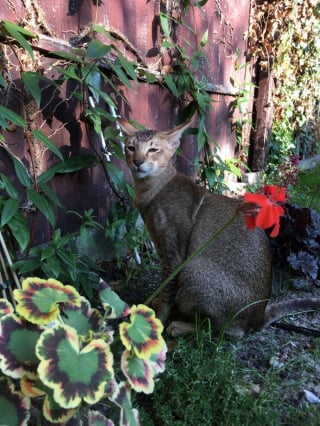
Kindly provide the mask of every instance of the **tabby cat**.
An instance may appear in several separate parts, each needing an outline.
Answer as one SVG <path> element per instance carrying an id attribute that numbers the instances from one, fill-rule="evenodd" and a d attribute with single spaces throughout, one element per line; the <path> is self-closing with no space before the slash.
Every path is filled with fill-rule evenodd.
<path id="1" fill-rule="evenodd" d="M 320 308 L 320 299 L 296 299 L 273 304 L 267 304 L 271 294 L 271 257 L 268 238 L 261 229 L 247 230 L 244 215 L 240 213 L 237 217 L 211 245 L 184 267 L 177 277 L 161 292 L 157 305 L 157 314 L 163 323 L 167 322 L 173 305 L 178 310 L 184 321 L 172 321 L 166 330 L 175 337 L 194 330 L 195 316 L 210 317 L 213 327 L 217 332 L 227 327 L 229 333 L 240 336 L 251 330 L 259 330 L 280 317 L 297 311 Z M 177 149 L 182 132 L 188 127 L 189 123 L 183 124 L 169 131 L 159 132 L 148 130 L 137 131 L 126 119 L 119 119 L 120 126 L 126 136 L 125 149 L 127 163 L 132 172 L 135 188 L 135 203 L 141 214 L 155 246 L 160 259 L 163 280 L 214 233 L 221 228 L 240 206 L 241 202 L 235 199 L 211 193 L 182 174 L 177 173 L 172 160 Z"/>

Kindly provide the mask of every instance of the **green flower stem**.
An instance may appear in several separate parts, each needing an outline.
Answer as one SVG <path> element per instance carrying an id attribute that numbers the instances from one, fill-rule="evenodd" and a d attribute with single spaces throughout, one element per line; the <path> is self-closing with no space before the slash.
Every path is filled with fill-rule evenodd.
<path id="1" fill-rule="evenodd" d="M 150 305 L 153 299 L 158 296 L 168 283 L 173 280 L 187 264 L 203 251 L 206 248 L 235 220 L 239 213 L 238 209 L 227 221 L 222 227 L 218 230 L 206 241 L 196 250 L 173 271 L 160 285 L 151 295 L 144 303 L 146 305 Z"/>

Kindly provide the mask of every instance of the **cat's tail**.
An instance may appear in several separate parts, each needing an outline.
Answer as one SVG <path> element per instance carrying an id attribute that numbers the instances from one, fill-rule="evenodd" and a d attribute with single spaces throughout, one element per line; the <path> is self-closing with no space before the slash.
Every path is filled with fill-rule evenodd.
<path id="1" fill-rule="evenodd" d="M 305 312 L 314 311 L 320 310 L 320 299 L 314 298 L 300 298 L 296 299 L 291 299 L 276 303 L 272 303 L 267 306 L 265 311 L 264 322 L 262 328 L 266 327 L 272 323 L 286 316 Z"/>

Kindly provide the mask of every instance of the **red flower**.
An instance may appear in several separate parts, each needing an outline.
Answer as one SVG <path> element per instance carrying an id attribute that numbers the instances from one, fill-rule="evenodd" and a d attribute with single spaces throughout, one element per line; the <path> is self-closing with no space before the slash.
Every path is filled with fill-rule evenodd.
<path id="1" fill-rule="evenodd" d="M 246 224 L 248 229 L 252 229 L 255 227 L 259 227 L 265 229 L 273 227 L 272 231 L 270 234 L 271 237 L 275 237 L 278 235 L 280 227 L 280 217 L 284 212 L 284 208 L 277 203 L 281 202 L 285 202 L 285 191 L 284 187 L 279 187 L 272 185 L 266 185 L 263 189 L 263 193 L 261 194 L 248 193 L 243 196 L 246 202 L 258 205 L 260 207 L 258 211 L 251 212 L 246 215 Z"/>

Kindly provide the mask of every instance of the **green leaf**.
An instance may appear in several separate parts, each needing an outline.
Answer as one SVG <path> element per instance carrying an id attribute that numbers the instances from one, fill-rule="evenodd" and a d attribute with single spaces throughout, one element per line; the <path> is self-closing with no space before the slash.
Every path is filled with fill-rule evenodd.
<path id="1" fill-rule="evenodd" d="M 99 297 L 105 310 L 111 312 L 105 316 L 108 318 L 119 318 L 127 316 L 129 314 L 130 310 L 129 306 L 123 301 L 120 298 L 104 281 L 100 281 L 100 286 Z"/>
<path id="2" fill-rule="evenodd" d="M 59 150 L 51 140 L 41 131 L 36 129 L 32 131 L 32 134 L 39 140 L 49 149 L 60 159 L 63 161 L 64 160 L 63 156 Z"/>
<path id="3" fill-rule="evenodd" d="M 7 88 L 8 84 L 7 83 L 1 74 L 0 75 L 0 84 L 3 88 Z"/>
<path id="4" fill-rule="evenodd" d="M 81 78 L 76 73 L 77 69 L 76 67 L 72 65 L 70 68 L 66 69 L 60 67 L 54 66 L 53 69 L 54 69 L 68 79 L 72 79 L 77 81 L 82 82 Z"/>
<path id="5" fill-rule="evenodd" d="M 76 62 L 82 64 L 84 63 L 84 60 L 80 57 L 81 51 L 80 51 L 76 49 L 73 50 L 74 54 L 65 52 L 62 52 L 56 51 L 50 52 L 54 55 L 60 57 L 69 61 Z M 77 56 L 77 52 L 78 54 L 80 56 Z M 85 53 L 85 51 L 82 52 Z"/>
<path id="6" fill-rule="evenodd" d="M 56 164 L 49 169 L 38 177 L 38 183 L 44 183 L 50 180 L 57 172 L 62 174 L 75 172 L 83 169 L 96 166 L 97 160 L 94 155 L 80 155 L 78 156 L 74 156 L 70 158 Z"/>
<path id="7" fill-rule="evenodd" d="M 39 186 L 45 194 L 49 200 L 55 204 L 57 206 L 61 208 L 63 208 L 63 206 L 60 201 L 55 192 L 48 186 L 45 183 L 41 182 L 40 181 Z"/>
<path id="8" fill-rule="evenodd" d="M 109 345 L 101 339 L 94 339 L 87 345 L 80 348 L 79 344 L 80 338 L 75 329 L 66 325 L 58 324 L 53 327 L 46 329 L 42 334 L 36 346 L 36 353 L 40 361 L 38 369 L 39 377 L 46 386 L 53 390 L 54 394 L 54 399 L 58 404 L 64 408 L 76 408 L 81 404 L 82 400 L 89 404 L 93 404 L 99 401 L 104 395 L 113 391 L 114 383 L 113 358 Z"/>
<path id="9" fill-rule="evenodd" d="M 179 96 L 175 82 L 173 80 L 172 76 L 169 74 L 165 74 L 163 78 L 164 78 L 166 84 L 173 95 L 178 98 Z"/>
<path id="10" fill-rule="evenodd" d="M 36 35 L 16 25 L 11 22 L 7 21 L 2 21 L 2 24 L 7 34 L 13 38 L 19 45 L 27 51 L 32 59 L 33 61 L 34 57 L 32 47 L 28 42 L 24 36 L 30 37 L 32 38 L 36 37 Z"/>
<path id="11" fill-rule="evenodd" d="M 24 187 L 29 188 L 32 184 L 32 182 L 29 174 L 25 166 L 22 162 L 21 160 L 16 157 L 13 157 L 13 161 L 16 174 L 20 182 Z"/>
<path id="12" fill-rule="evenodd" d="M 41 92 L 39 84 L 39 79 L 40 81 L 41 77 L 38 73 L 29 71 L 27 72 L 22 72 L 21 75 L 23 82 L 32 95 L 36 102 L 38 107 L 39 107 L 41 100 Z"/>
<path id="13" fill-rule="evenodd" d="M 167 14 L 161 13 L 160 14 L 160 21 L 161 27 L 164 33 L 166 38 L 169 39 L 170 39 L 170 32 L 169 27 L 168 18 Z"/>
<path id="14" fill-rule="evenodd" d="M 93 39 L 88 45 L 86 54 L 86 58 L 94 59 L 101 58 L 102 58 L 108 54 L 111 50 L 111 46 L 107 45 L 96 39 Z"/>
<path id="15" fill-rule="evenodd" d="M 17 302 L 16 311 L 17 313 L 28 321 L 34 324 L 48 324 L 51 322 L 56 320 L 60 312 L 59 305 L 61 303 L 71 303 L 80 306 L 81 302 L 79 293 L 71 285 L 64 285 L 60 282 L 54 279 L 43 279 L 32 277 L 25 279 L 22 283 L 22 289 L 14 289 L 14 297 Z"/>
<path id="16" fill-rule="evenodd" d="M 9 109 L 2 105 L 0 105 L 0 125 L 1 127 L 8 128 L 8 122 L 10 122 L 18 126 L 25 127 L 26 125 L 25 121 L 21 118 L 21 116 L 17 114 L 13 111 Z"/>
<path id="17" fill-rule="evenodd" d="M 160 320 L 156 318 L 153 310 L 144 305 L 141 304 L 137 306 L 133 305 L 131 308 L 130 323 L 122 322 L 119 327 L 121 341 L 129 352 L 133 349 L 135 355 L 142 359 L 150 359 L 151 356 L 162 351 L 167 347 L 161 335 L 163 330 L 163 326 Z"/>
<path id="18" fill-rule="evenodd" d="M 12 199 L 7 200 L 4 205 L 1 214 L 1 218 L 0 227 L 2 227 L 7 224 L 18 211 L 19 207 L 19 201 L 16 199 Z"/>
<path id="19" fill-rule="evenodd" d="M 206 46 L 206 45 L 208 41 L 208 28 L 204 33 L 200 42 L 200 46 L 202 47 Z"/>
<path id="20" fill-rule="evenodd" d="M 131 398 L 131 394 L 130 389 L 125 382 L 120 382 L 116 388 L 115 392 L 111 395 L 110 400 L 120 407 L 121 411 L 120 418 L 120 424 L 122 425 L 135 426 L 139 426 L 140 424 L 138 413 L 136 409 L 132 407 Z"/>
<path id="21" fill-rule="evenodd" d="M 81 307 L 79 308 L 71 304 L 67 304 L 63 307 L 63 311 L 65 315 L 64 319 L 64 323 L 76 329 L 78 334 L 85 337 L 90 335 L 92 332 L 97 333 L 101 331 L 102 315 L 97 309 L 91 308 L 89 301 L 83 297 L 81 299 Z"/>
<path id="22" fill-rule="evenodd" d="M 91 93 L 97 103 L 99 102 L 99 99 L 101 91 L 101 73 L 96 70 L 91 70 L 91 71 L 87 73 L 87 75 L 85 79 L 86 84 L 88 85 Z M 83 74 L 85 74 L 84 71 L 86 70 L 83 70 Z M 91 104 L 90 107 L 92 107 Z"/>
<path id="23" fill-rule="evenodd" d="M 139 74 L 142 76 L 145 76 L 147 81 L 149 84 L 153 84 L 157 79 L 155 75 L 155 74 L 149 72 L 145 70 L 139 70 Z"/>
<path id="24" fill-rule="evenodd" d="M 123 68 L 126 72 L 133 80 L 137 82 L 138 80 L 135 72 L 135 68 L 132 63 L 127 60 L 121 53 L 122 52 L 118 52 L 118 59 L 120 62 Z"/>
<path id="25" fill-rule="evenodd" d="M 15 385 L 9 378 L 2 376 L 0 379 L 0 398 L 1 420 L 2 425 L 27 425 L 30 417 L 30 399 L 26 397 L 20 392 L 15 390 Z"/>
<path id="26" fill-rule="evenodd" d="M 15 270 L 19 271 L 20 274 L 28 274 L 37 270 L 41 265 L 40 261 L 38 260 L 22 260 L 24 261 L 19 261 L 14 263 L 14 266 Z"/>
<path id="27" fill-rule="evenodd" d="M 143 392 L 149 394 L 153 392 L 154 388 L 154 380 L 152 366 L 148 361 L 139 358 L 134 354 L 130 351 L 125 350 L 123 353 L 121 359 L 121 364 L 122 370 L 124 374 L 127 378 L 132 388 L 137 392 Z"/>
<path id="28" fill-rule="evenodd" d="M 43 195 L 39 194 L 36 190 L 32 188 L 28 188 L 27 191 L 27 196 L 28 198 L 35 206 L 44 215 L 51 225 L 52 226 L 54 227 L 56 219 L 54 209 L 51 203 L 49 203 L 47 198 Z"/>
<path id="29" fill-rule="evenodd" d="M 29 243 L 30 239 L 30 232 L 28 227 L 27 224 L 26 218 L 18 211 L 14 217 L 13 216 L 9 223 L 8 221 L 8 226 L 10 229 L 15 239 L 18 243 L 21 251 L 24 251 L 27 247 Z"/>
<path id="30" fill-rule="evenodd" d="M 118 77 L 123 84 L 131 89 L 133 89 L 133 88 L 126 74 L 123 70 L 122 67 L 117 64 L 113 64 L 111 61 L 109 64 L 112 69 L 114 72 Z"/>
<path id="31" fill-rule="evenodd" d="M 1 355 L 0 362 L 0 368 L 3 373 L 13 378 L 20 378 L 26 374 L 30 374 L 35 375 L 37 370 L 38 360 L 35 353 L 35 345 L 40 336 L 42 330 L 39 327 L 29 323 L 18 317 L 13 313 L 1 318 L 0 345 L 0 351 Z"/>
<path id="32" fill-rule="evenodd" d="M 0 177 L 1 177 L 4 188 L 8 194 L 11 198 L 18 198 L 19 194 L 18 192 L 6 175 L 5 175 L 2 173 L 0 173 Z"/>

